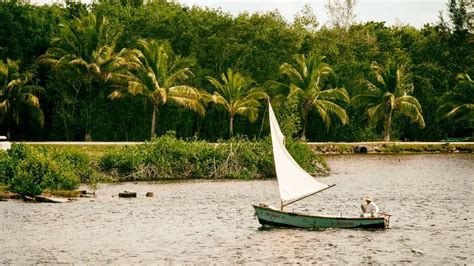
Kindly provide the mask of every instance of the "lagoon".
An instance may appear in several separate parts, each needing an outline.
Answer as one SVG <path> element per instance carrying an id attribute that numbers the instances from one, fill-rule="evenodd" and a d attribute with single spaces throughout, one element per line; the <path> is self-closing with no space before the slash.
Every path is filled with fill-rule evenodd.
<path id="1" fill-rule="evenodd" d="M 318 195 L 288 207 L 293 210 L 331 215 L 358 215 L 360 202 L 367 194 L 371 194 L 381 209 L 392 214 L 389 230 L 380 231 L 338 229 L 316 230 L 261 228 L 253 212 L 252 204 L 263 202 L 278 205 L 278 189 L 276 180 L 238 181 L 191 181 L 175 183 L 125 183 L 101 185 L 94 198 L 81 198 L 73 202 L 62 204 L 30 204 L 19 201 L 0 202 L 0 264 L 112 263 L 116 264 L 185 263 L 226 263 L 269 263 L 377 263 L 474 264 L 474 250 L 472 243 L 474 228 L 473 213 L 474 154 L 369 155 L 326 156 L 333 173 L 319 181 L 337 186 Z M 139 197 L 130 199 L 118 198 L 116 194 L 125 190 L 137 191 Z M 145 192 L 154 192 L 154 197 L 145 198 Z"/>

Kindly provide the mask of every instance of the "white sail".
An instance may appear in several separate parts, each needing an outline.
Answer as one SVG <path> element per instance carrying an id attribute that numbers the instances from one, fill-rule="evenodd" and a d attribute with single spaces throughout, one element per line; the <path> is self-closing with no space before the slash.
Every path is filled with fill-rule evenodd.
<path id="1" fill-rule="evenodd" d="M 276 173 L 278 181 L 280 194 L 282 201 L 282 206 L 289 204 L 300 199 L 311 195 L 329 187 L 328 185 L 316 181 L 311 175 L 301 168 L 286 149 L 284 142 L 284 136 L 281 131 L 270 103 L 269 105 L 269 112 L 272 143 Z"/>

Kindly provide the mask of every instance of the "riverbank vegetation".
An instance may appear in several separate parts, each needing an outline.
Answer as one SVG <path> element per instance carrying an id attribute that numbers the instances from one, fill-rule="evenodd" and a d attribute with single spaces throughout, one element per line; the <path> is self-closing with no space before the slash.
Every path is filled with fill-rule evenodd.
<path id="1" fill-rule="evenodd" d="M 45 190 L 73 190 L 78 188 L 81 182 L 86 182 L 91 179 L 95 173 L 89 166 L 89 162 L 82 154 L 69 152 L 64 150 L 41 148 L 36 149 L 23 145 L 14 144 L 8 152 L 3 152 L 0 161 L 0 183 L 7 185 L 9 191 L 22 195 L 29 196 L 39 195 Z"/>
<path id="2" fill-rule="evenodd" d="M 219 179 L 258 179 L 276 177 L 270 140 L 266 139 L 261 141 L 251 141 L 243 139 L 235 139 L 231 141 L 225 141 L 212 144 L 197 140 L 188 141 L 176 139 L 173 135 L 166 135 L 144 144 L 124 147 L 120 150 L 104 155 L 99 162 L 100 169 L 120 180 L 145 180 L 206 178 Z M 327 173 L 328 168 L 324 160 L 313 153 L 307 145 L 291 141 L 286 145 L 297 162 L 310 173 L 318 175 Z"/>
<path id="3" fill-rule="evenodd" d="M 308 5 L 289 23 L 278 12 L 232 15 L 216 10 L 199 7 L 188 7 L 172 1 L 97 1 L 91 5 L 68 1 L 63 5 L 34 6 L 20 1 L 2 1 L 0 7 L 0 135 L 8 135 L 13 140 L 69 140 L 144 141 L 172 130 L 176 132 L 178 138 L 196 138 L 212 142 L 237 136 L 260 139 L 268 135 L 266 98 L 272 99 L 278 118 L 288 137 L 317 141 L 351 142 L 355 141 L 394 140 L 437 141 L 449 137 L 471 136 L 474 118 L 472 106 L 474 60 L 473 37 L 463 1 L 447 0 L 449 18 L 417 29 L 408 25 L 387 26 L 382 22 L 359 23 L 352 17 L 339 17 L 336 13 L 345 10 L 329 9 L 331 24 L 321 25 Z M 232 104 L 235 95 L 247 102 L 237 107 Z"/>
<path id="4" fill-rule="evenodd" d="M 236 139 L 214 143 L 197 140 L 184 140 L 178 139 L 171 133 L 144 143 L 107 150 L 103 156 L 89 156 L 75 149 L 70 150 L 64 146 L 60 148 L 40 145 L 33 147 L 15 143 L 8 152 L 2 152 L 0 159 L 0 184 L 6 184 L 9 191 L 28 196 L 38 195 L 46 191 L 50 194 L 56 195 L 62 190 L 76 190 L 81 183 L 87 183 L 93 187 L 99 182 L 106 182 L 140 180 L 175 180 L 198 179 L 259 179 L 276 177 L 270 140 L 251 141 L 244 139 Z M 289 140 L 287 144 L 288 149 L 298 163 L 309 172 L 315 175 L 327 174 L 329 169 L 324 159 L 318 156 L 306 145 L 295 141 Z"/>

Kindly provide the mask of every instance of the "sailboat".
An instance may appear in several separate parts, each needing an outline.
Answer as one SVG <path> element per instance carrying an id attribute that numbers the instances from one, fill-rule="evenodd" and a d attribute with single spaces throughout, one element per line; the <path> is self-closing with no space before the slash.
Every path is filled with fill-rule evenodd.
<path id="1" fill-rule="evenodd" d="M 257 205 L 253 205 L 257 217 L 260 224 L 264 226 L 266 225 L 282 227 L 313 228 L 313 229 L 324 228 L 378 228 L 383 229 L 388 228 L 390 216 L 384 214 L 379 217 L 351 217 L 329 216 L 321 216 L 283 211 L 284 207 L 301 200 L 326 190 L 336 185 L 329 185 L 319 182 L 312 176 L 299 166 L 287 150 L 284 141 L 284 136 L 280 129 L 279 125 L 270 103 L 269 104 L 269 116 L 274 160 L 281 201 L 280 209 L 261 203 Z"/>

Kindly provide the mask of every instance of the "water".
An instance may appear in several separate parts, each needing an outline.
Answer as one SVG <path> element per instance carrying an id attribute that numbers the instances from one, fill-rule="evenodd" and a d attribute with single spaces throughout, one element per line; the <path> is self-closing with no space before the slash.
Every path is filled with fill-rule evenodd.
<path id="1" fill-rule="evenodd" d="M 258 181 L 191 182 L 169 184 L 147 183 L 126 183 L 115 185 L 103 185 L 97 192 L 96 198 L 61 204 L 30 204 L 19 201 L 0 202 L 0 264 L 112 263 L 116 264 L 135 263 L 190 263 L 194 264 L 275 263 L 407 263 L 440 264 L 449 263 L 474 264 L 472 191 L 474 167 L 474 155 L 434 155 L 405 155 L 401 156 L 357 155 L 333 156 L 327 157 L 334 174 L 319 180 L 329 184 L 337 183 L 336 187 L 288 208 L 298 211 L 308 211 L 334 215 L 358 215 L 360 202 L 368 194 L 372 194 L 381 209 L 392 214 L 390 229 L 381 231 L 334 229 L 312 231 L 293 229 L 261 229 L 250 204 L 262 202 L 278 205 L 278 184 L 274 180 Z M 116 194 L 124 190 L 138 191 L 138 198 L 132 199 L 117 198 Z M 152 190 L 156 197 L 146 198 L 144 194 Z"/>

